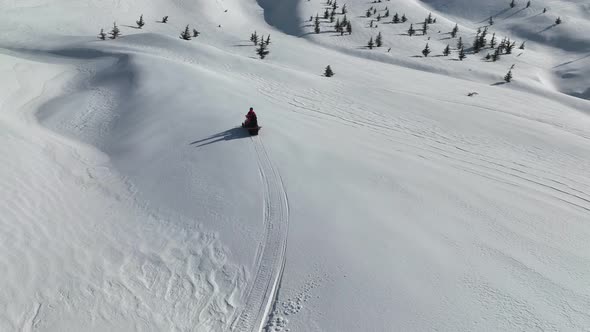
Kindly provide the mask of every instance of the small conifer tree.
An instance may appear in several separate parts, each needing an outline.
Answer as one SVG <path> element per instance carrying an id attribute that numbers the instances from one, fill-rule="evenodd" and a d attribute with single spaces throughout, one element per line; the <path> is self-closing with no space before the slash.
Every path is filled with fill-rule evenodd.
<path id="1" fill-rule="evenodd" d="M 349 22 L 348 20 L 346 29 L 349 35 L 352 33 L 352 26 L 350 20 Z"/>
<path id="2" fill-rule="evenodd" d="M 531 1 L 529 1 L 531 0 L 527 1 L 526 8 L 529 8 L 531 4 Z"/>
<path id="3" fill-rule="evenodd" d="M 264 59 L 269 53 L 269 51 L 265 42 L 264 41 L 264 40 L 261 36 L 261 42 L 260 42 L 256 51 L 256 52 L 260 58 L 260 59 Z"/>
<path id="4" fill-rule="evenodd" d="M 334 74 L 334 73 L 331 68 L 329 64 L 325 69 L 324 74 L 324 76 L 328 77 L 332 77 Z"/>
<path id="5" fill-rule="evenodd" d="M 428 27 L 428 19 L 425 19 L 425 22 L 424 20 L 422 28 L 423 34 L 424 35 L 428 34 L 427 33 Z"/>
<path id="6" fill-rule="evenodd" d="M 452 30 L 451 33 L 451 37 L 454 38 L 456 37 L 458 30 L 459 32 L 458 24 L 456 24 Z"/>
<path id="7" fill-rule="evenodd" d="M 413 24 L 411 24 L 409 29 L 408 30 L 408 34 L 410 37 L 414 35 L 415 33 L 415 31 L 413 27 Z"/>
<path id="8" fill-rule="evenodd" d="M 99 39 L 104 40 L 106 39 L 106 32 L 105 34 L 104 29 L 101 28 L 100 32 L 98 36 Z"/>
<path id="9" fill-rule="evenodd" d="M 121 33 L 117 25 L 116 26 L 116 22 L 113 23 L 113 27 L 112 29 L 109 33 L 111 39 L 115 39 L 119 37 L 121 34 Z"/>
<path id="10" fill-rule="evenodd" d="M 184 40 L 190 40 L 192 38 L 190 33 L 189 26 L 188 24 L 185 29 L 181 33 L 180 38 Z"/>
<path id="11" fill-rule="evenodd" d="M 511 81 L 513 77 L 512 73 L 511 72 L 511 68 L 505 76 L 504 75 L 504 79 L 507 83 L 511 82 Z"/>
<path id="12" fill-rule="evenodd" d="M 516 6 L 515 1 L 516 0 L 511 0 L 510 7 L 510 8 L 514 8 Z"/>
<path id="13" fill-rule="evenodd" d="M 463 46 L 461 49 L 460 47 L 459 54 L 459 58 L 462 62 L 466 57 L 466 55 L 464 51 L 464 50 Z"/>
<path id="14" fill-rule="evenodd" d="M 443 51 L 443 55 L 446 56 L 450 55 L 451 51 L 450 48 L 451 47 L 447 44 L 444 50 Z"/>
<path id="15" fill-rule="evenodd" d="M 197 30 L 193 28 L 193 34 L 192 36 L 196 38 L 197 37 L 199 36 L 200 32 Z"/>
<path id="16" fill-rule="evenodd" d="M 396 24 L 400 22 L 400 17 L 399 19 L 398 13 L 395 13 L 392 19 L 392 23 L 395 23 Z"/>
<path id="17" fill-rule="evenodd" d="M 371 37 L 367 45 L 369 49 L 372 49 L 374 46 L 373 38 Z"/>
<path id="18" fill-rule="evenodd" d="M 314 32 L 317 34 L 321 33 L 320 32 L 320 23 L 319 18 L 316 14 L 316 16 L 314 24 Z"/>
<path id="19" fill-rule="evenodd" d="M 493 18 L 491 15 L 488 22 L 490 26 L 494 24 Z"/>
<path id="20" fill-rule="evenodd" d="M 422 51 L 422 53 L 426 58 L 431 52 L 431 51 L 429 47 L 428 42 L 425 47 Z"/>
<path id="21" fill-rule="evenodd" d="M 404 13 L 401 18 L 402 23 L 404 23 L 408 20 L 406 16 L 405 15 Z"/>
<path id="22" fill-rule="evenodd" d="M 141 29 L 145 24 L 144 20 L 143 19 L 143 15 L 140 15 L 140 17 L 138 21 L 136 21 L 136 23 L 139 29 Z"/>
<path id="23" fill-rule="evenodd" d="M 525 45 L 526 41 L 523 41 L 519 47 L 519 49 L 524 50 L 525 49 Z"/>
<path id="24" fill-rule="evenodd" d="M 168 21 L 168 16 L 164 16 L 162 19 L 162 23 L 167 23 Z"/>
<path id="25" fill-rule="evenodd" d="M 562 21 L 560 17 L 558 17 L 555 22 L 556 25 L 558 25 L 562 23 Z"/>
<path id="26" fill-rule="evenodd" d="M 462 37 L 459 37 L 457 44 L 457 49 L 463 49 L 464 45 L 462 41 Z"/>
<path id="27" fill-rule="evenodd" d="M 377 47 L 381 47 L 382 45 L 382 36 L 381 32 L 379 32 L 375 40 L 375 43 Z"/>

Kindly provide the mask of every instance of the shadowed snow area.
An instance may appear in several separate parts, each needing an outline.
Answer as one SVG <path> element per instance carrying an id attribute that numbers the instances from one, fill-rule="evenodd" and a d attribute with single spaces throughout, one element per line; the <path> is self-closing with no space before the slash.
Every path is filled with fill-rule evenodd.
<path id="1" fill-rule="evenodd" d="M 524 2 L 469 0 L 338 1 L 330 23 L 333 2 L 300 0 L 146 1 L 10 0 L 0 2 L 0 217 L 0 331 L 475 331 L 585 330 L 590 326 L 590 224 L 590 38 L 590 7 L 583 1 L 534 0 L 528 8 Z M 511 54 L 502 54 L 498 61 L 485 60 L 492 34 L 517 42 Z M 254 107 L 262 130 L 252 137 L 240 125 L 249 107 Z M 268 56 L 262 61 L 249 37 L 253 32 L 270 39 Z M 471 47 L 478 30 L 488 28 L 487 45 L 477 54 Z M 121 38 L 98 40 L 100 28 L 109 33 L 114 21 L 122 31 Z M 353 34 L 337 32 L 333 25 L 347 14 Z M 178 38 L 187 25 L 201 33 L 189 41 Z M 369 50 L 366 42 L 382 33 L 383 45 Z M 436 20 L 423 35 L 422 24 L 430 12 Z M 458 37 L 465 43 L 466 59 L 458 60 Z M 321 33 L 315 34 L 313 18 L 318 13 Z M 392 23 L 395 14 L 407 16 L 408 22 Z M 336 76 L 321 75 L 329 64 Z M 140 30 L 136 23 L 141 14 L 146 23 Z M 513 65 L 510 84 L 503 77 Z M 421 55 L 427 42 L 433 53 Z M 417 35 L 406 35 L 412 23 Z M 441 55 L 448 43 L 451 55 Z M 449 33 L 457 23 L 457 37 Z"/>

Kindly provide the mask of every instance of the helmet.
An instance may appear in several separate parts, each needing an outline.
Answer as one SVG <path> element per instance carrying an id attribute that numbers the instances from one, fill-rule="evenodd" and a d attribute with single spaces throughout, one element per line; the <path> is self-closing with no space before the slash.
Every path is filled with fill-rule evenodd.
<path id="1" fill-rule="evenodd" d="M 253 111 L 253 107 L 249 107 L 251 108 L 248 110 Z"/>

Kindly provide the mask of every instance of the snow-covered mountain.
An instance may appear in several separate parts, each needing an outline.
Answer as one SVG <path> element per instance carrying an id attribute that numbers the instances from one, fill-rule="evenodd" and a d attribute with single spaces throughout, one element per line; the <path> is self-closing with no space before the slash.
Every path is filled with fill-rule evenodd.
<path id="1" fill-rule="evenodd" d="M 362 331 L 585 330 L 590 328 L 590 223 L 590 5 L 581 0 L 563 0 L 503 1 L 463 0 L 337 1 L 313 0 L 4 0 L 0 2 L 0 244 L 0 331 Z M 496 61 L 485 59 L 493 33 L 499 41 L 508 37 L 516 46 Z M 259 136 L 250 137 L 240 126 L 249 107 L 256 109 L 262 129 Z M 253 32 L 270 40 L 268 56 L 260 60 L 250 37 Z M 472 46 L 478 30 L 487 30 L 486 45 L 476 54 Z M 343 19 L 343 4 L 352 34 L 336 32 L 334 23 Z M 99 40 L 98 32 L 109 33 L 116 22 L 121 38 Z M 178 37 L 187 27 L 200 33 L 189 41 Z M 369 49 L 367 43 L 381 33 L 383 45 Z M 457 39 L 462 38 L 466 59 L 458 59 Z M 423 34 L 423 22 L 430 13 L 434 21 Z M 407 22 L 392 23 L 395 12 Z M 510 69 L 514 79 L 508 83 L 503 79 Z M 335 76 L 322 75 L 329 64 Z M 427 43 L 432 52 L 425 58 L 422 53 Z M 146 25 L 136 27 L 141 14 Z M 319 34 L 313 31 L 318 14 Z M 452 54 L 441 55 L 447 44 Z M 417 32 L 408 37 L 410 24 Z"/>

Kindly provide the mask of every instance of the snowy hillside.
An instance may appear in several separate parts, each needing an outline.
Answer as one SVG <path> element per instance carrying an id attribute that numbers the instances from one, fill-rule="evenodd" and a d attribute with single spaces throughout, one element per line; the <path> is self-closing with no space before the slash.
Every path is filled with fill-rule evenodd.
<path id="1" fill-rule="evenodd" d="M 454 0 L 350 1 L 336 3 L 314 0 L 129 0 L 3 0 L 0 7 L 0 187 L 0 331 L 361 331 L 586 330 L 590 328 L 590 171 L 590 6 L 581 0 L 514 1 Z M 510 55 L 504 50 L 497 61 L 485 58 L 493 35 L 516 42 Z M 255 107 L 261 127 L 260 135 L 251 137 L 240 126 L 249 107 Z M 270 53 L 261 60 L 250 37 L 253 32 L 267 40 Z M 473 49 L 474 38 L 487 27 L 487 42 L 477 54 Z M 118 39 L 96 38 L 101 29 L 108 35 L 115 21 L 122 34 Z M 346 14 L 352 33 L 334 31 Z M 383 45 L 370 49 L 366 44 L 381 32 Z M 456 44 L 462 38 L 466 58 L 460 61 Z M 423 35 L 423 22 L 430 12 L 434 20 Z M 188 34 L 199 33 L 188 41 L 178 38 L 188 25 Z M 332 78 L 322 75 L 327 64 L 336 72 Z M 392 23 L 395 12 L 408 21 Z M 511 83 L 503 79 L 513 65 Z M 431 53 L 425 57 L 422 52 L 428 42 Z M 320 33 L 314 31 L 317 13 Z M 141 14 L 146 25 L 137 27 Z M 441 55 L 447 44 L 451 54 Z M 407 35 L 411 24 L 417 33 Z"/>

